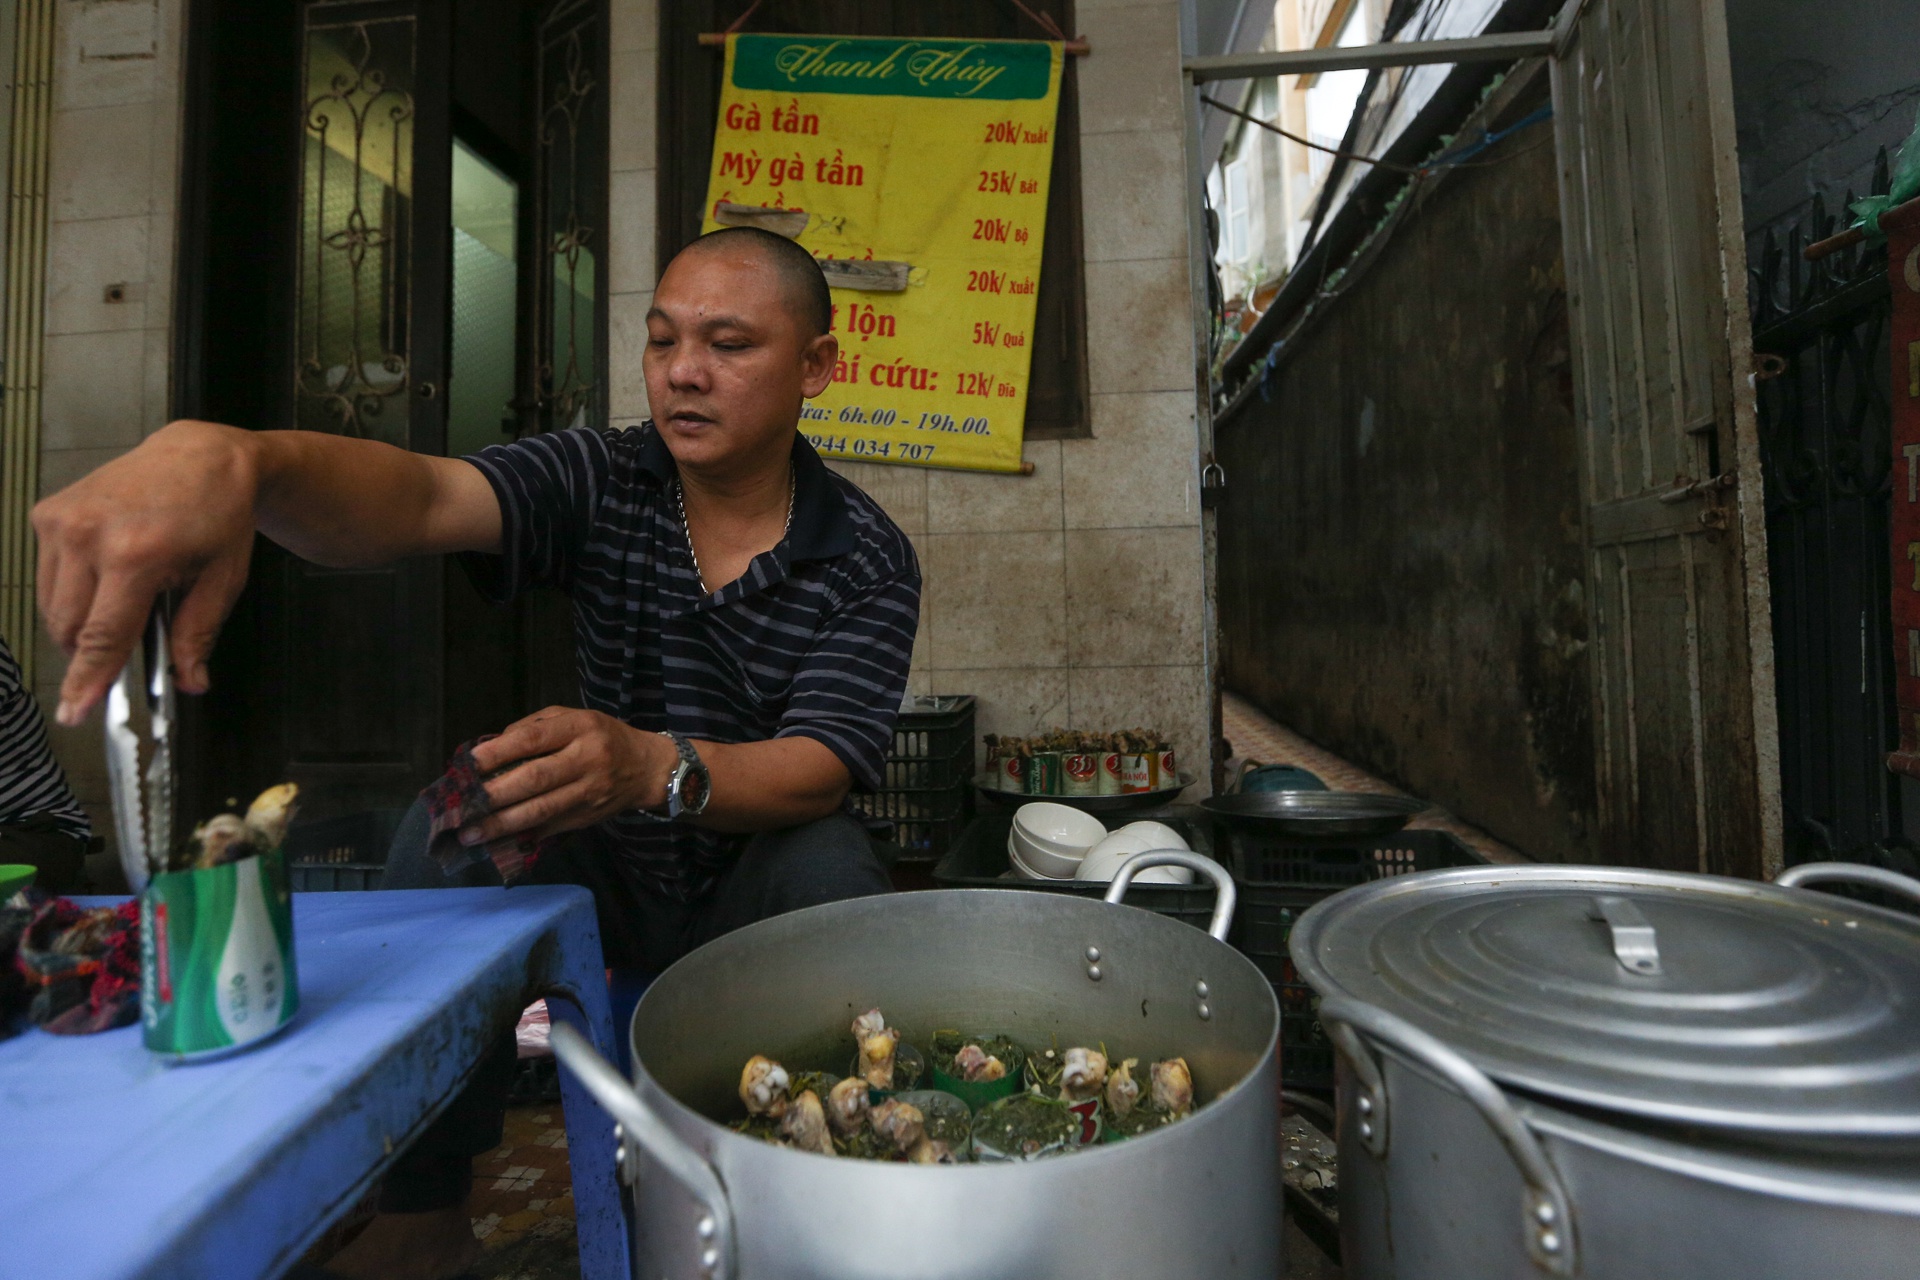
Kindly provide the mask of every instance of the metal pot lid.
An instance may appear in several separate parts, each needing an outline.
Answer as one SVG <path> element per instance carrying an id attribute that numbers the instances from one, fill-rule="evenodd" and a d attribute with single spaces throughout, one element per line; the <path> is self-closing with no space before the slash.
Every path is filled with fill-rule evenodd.
<path id="1" fill-rule="evenodd" d="M 1291 959 L 1321 995 L 1344 995 L 1382 1007 L 1444 1040 L 1498 1081 L 1545 1096 L 1644 1118 L 1774 1134 L 1920 1136 L 1920 921 L 1825 893 L 1708 876 L 1603 867 L 1478 867 L 1397 877 L 1337 894 L 1303 914 L 1290 936 Z"/>

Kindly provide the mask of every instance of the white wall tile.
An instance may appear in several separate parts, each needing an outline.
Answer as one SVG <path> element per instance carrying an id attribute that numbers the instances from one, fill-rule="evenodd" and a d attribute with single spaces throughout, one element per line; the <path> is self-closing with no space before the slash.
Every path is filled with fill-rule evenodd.
<path id="1" fill-rule="evenodd" d="M 42 445 L 47 449 L 100 448 L 130 448 L 143 438 L 144 331 L 54 335 L 46 339 L 42 400 Z"/>
<path id="2" fill-rule="evenodd" d="M 921 545 L 925 597 L 931 604 L 928 629 L 934 670 L 956 669 L 1053 667 L 1063 665 L 1066 657 L 1066 619 L 1061 532 L 927 534 Z"/>
<path id="3" fill-rule="evenodd" d="M 972 695 L 976 697 L 975 734 L 1027 736 L 1065 725 L 1069 722 L 1069 673 L 1059 668 L 1020 668 L 953 670 L 935 668 L 930 674 L 930 692 L 939 695 Z"/>
<path id="4" fill-rule="evenodd" d="M 630 51 L 611 54 L 608 59 L 611 79 L 609 103 L 609 169 L 614 172 L 656 168 L 657 139 L 657 55 L 651 51 Z"/>
<path id="5" fill-rule="evenodd" d="M 49 153 L 49 209 L 52 220 L 146 215 L 151 209 L 152 142 L 151 105 L 142 103 L 55 112 L 51 123 Z"/>
<path id="6" fill-rule="evenodd" d="M 825 461 L 828 468 L 850 480 L 875 500 L 904 533 L 916 541 L 928 531 L 928 484 L 931 472 L 925 468 L 836 460 Z"/>
<path id="7" fill-rule="evenodd" d="M 1183 257 L 1187 251 L 1187 228 L 1185 150 L 1179 134 L 1167 131 L 1088 134 L 1082 141 L 1083 223 L 1087 261 L 1096 262 Z"/>
<path id="8" fill-rule="evenodd" d="M 1059 441 L 1027 441 L 1022 456 L 1035 466 L 1032 475 L 986 473 L 936 469 L 928 471 L 927 490 L 928 531 L 932 533 L 1055 531 L 1062 527 L 1061 486 L 1061 447 Z"/>
<path id="9" fill-rule="evenodd" d="M 609 0 L 610 50 L 614 53 L 657 49 L 659 26 L 658 0 Z"/>
<path id="10" fill-rule="evenodd" d="M 643 355 L 647 339 L 646 314 L 652 303 L 653 293 L 649 291 L 611 294 L 608 299 L 610 416 L 629 420 L 645 418 L 649 413 L 643 366 Z"/>
<path id="11" fill-rule="evenodd" d="M 162 42 L 161 7 L 155 0 L 89 0 L 59 5 L 56 18 L 55 108 L 62 109 L 150 102 L 154 96 Z"/>
<path id="12" fill-rule="evenodd" d="M 1204 784 L 1210 775 L 1210 695 L 1203 665 L 1195 664 L 1095 668 L 1075 667 L 1068 672 L 1071 719 L 1075 727 L 1091 729 L 1136 727 L 1160 730 L 1170 736 L 1178 770 Z"/>
<path id="13" fill-rule="evenodd" d="M 1179 7 L 1175 3 L 1091 8 L 1083 5 L 1075 11 L 1078 25 L 1091 44 L 1091 54 L 1078 62 L 1081 134 L 1157 129 L 1182 133 L 1185 128 L 1179 46 Z"/>
<path id="14" fill-rule="evenodd" d="M 78 333 L 143 328 L 148 317 L 149 228 L 151 219 L 143 216 L 51 223 L 48 229 L 46 319 L 47 333 Z M 116 304 L 105 301 L 106 289 L 113 284 L 125 284 L 128 300 Z"/>
<path id="15" fill-rule="evenodd" d="M 1192 392 L 1099 393 L 1092 396 L 1093 438 L 1061 442 L 1065 524 L 1068 529 L 1155 526 L 1191 526 L 1199 524 L 1197 440 Z"/>
<path id="16" fill-rule="evenodd" d="M 655 238 L 657 215 L 655 170 L 638 170 L 611 173 L 609 192 L 609 262 L 607 266 L 609 289 L 614 294 L 651 291 L 656 283 Z"/>
<path id="17" fill-rule="evenodd" d="M 1193 528 L 1070 530 L 1065 535 L 1066 624 L 1068 660 L 1071 666 L 1132 666 L 1169 665 L 1201 661 L 1204 641 L 1200 530 Z"/>
<path id="18" fill-rule="evenodd" d="M 1183 257 L 1141 261 L 1089 263 L 1086 269 L 1090 385 L 1095 392 L 1192 390 L 1197 375 L 1188 264 Z"/>

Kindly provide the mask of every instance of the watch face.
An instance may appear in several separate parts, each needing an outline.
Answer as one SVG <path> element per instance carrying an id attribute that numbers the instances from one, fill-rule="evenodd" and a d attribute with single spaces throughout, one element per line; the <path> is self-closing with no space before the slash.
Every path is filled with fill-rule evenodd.
<path id="1" fill-rule="evenodd" d="M 683 811 L 699 815 L 705 808 L 709 783 L 705 771 L 688 766 L 684 769 L 681 776 L 681 804 Z"/>

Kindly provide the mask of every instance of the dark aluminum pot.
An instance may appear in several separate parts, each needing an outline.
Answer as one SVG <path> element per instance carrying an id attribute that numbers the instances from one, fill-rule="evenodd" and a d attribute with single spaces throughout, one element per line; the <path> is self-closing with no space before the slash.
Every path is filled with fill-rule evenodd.
<path id="1" fill-rule="evenodd" d="M 1291 938 L 1295 965 L 1322 996 L 1318 1014 L 1338 1052 L 1342 1265 L 1354 1280 L 1574 1276 L 1595 1280 L 1791 1280 L 1809 1275 L 1877 1277 L 1920 1274 L 1920 920 L 1792 886 L 1816 879 L 1851 879 L 1920 897 L 1920 885 L 1889 873 L 1828 863 L 1794 870 L 1772 885 L 1695 875 L 1596 867 L 1487 867 L 1403 877 L 1341 894 L 1303 915 Z"/>
<path id="2" fill-rule="evenodd" d="M 1106 902 L 1016 890 L 955 890 L 900 894 L 834 903 L 763 921 L 700 947 L 662 974 L 638 1005 L 630 1028 L 636 1075 L 631 1088 L 580 1039 L 554 1028 L 554 1050 L 620 1122 L 623 1171 L 633 1176 L 639 1277 L 738 1277 L 743 1280 L 903 1280 L 921 1277 L 1207 1277 L 1270 1280 L 1282 1275 L 1278 1124 L 1278 1006 L 1261 972 L 1223 941 L 1233 908 L 1232 881 L 1218 864 L 1197 855 L 1162 851 L 1138 855 L 1116 874 Z M 1187 1059 L 1200 1105 L 1189 1119 L 1124 1143 L 1023 1163 L 921 1167 L 822 1157 L 743 1137 L 708 1117 L 736 1112 L 739 1069 L 751 1055 L 839 1045 L 854 1015 L 875 1006 L 915 1044 L 944 1026 L 992 1029 L 1033 1044 L 1105 1043 L 1117 1056 Z M 1213 878 L 1221 893 L 1210 931 L 1118 903 L 1137 870 L 1160 864 L 1186 865 Z"/>

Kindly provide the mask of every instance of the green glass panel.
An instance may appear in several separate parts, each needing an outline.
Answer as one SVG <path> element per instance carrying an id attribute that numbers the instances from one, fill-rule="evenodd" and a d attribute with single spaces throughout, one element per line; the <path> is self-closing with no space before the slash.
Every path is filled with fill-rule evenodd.
<path id="1" fill-rule="evenodd" d="M 305 101 L 297 318 L 296 421 L 299 427 L 407 444 L 414 85 L 415 23 L 410 16 L 337 25 L 311 24 L 304 35 Z"/>
<path id="2" fill-rule="evenodd" d="M 456 139 L 453 149 L 452 185 L 453 263 L 452 298 L 452 355 L 449 382 L 447 454 L 458 457 L 511 438 L 515 379 L 517 288 L 515 257 L 518 190 L 515 184 Z"/>

